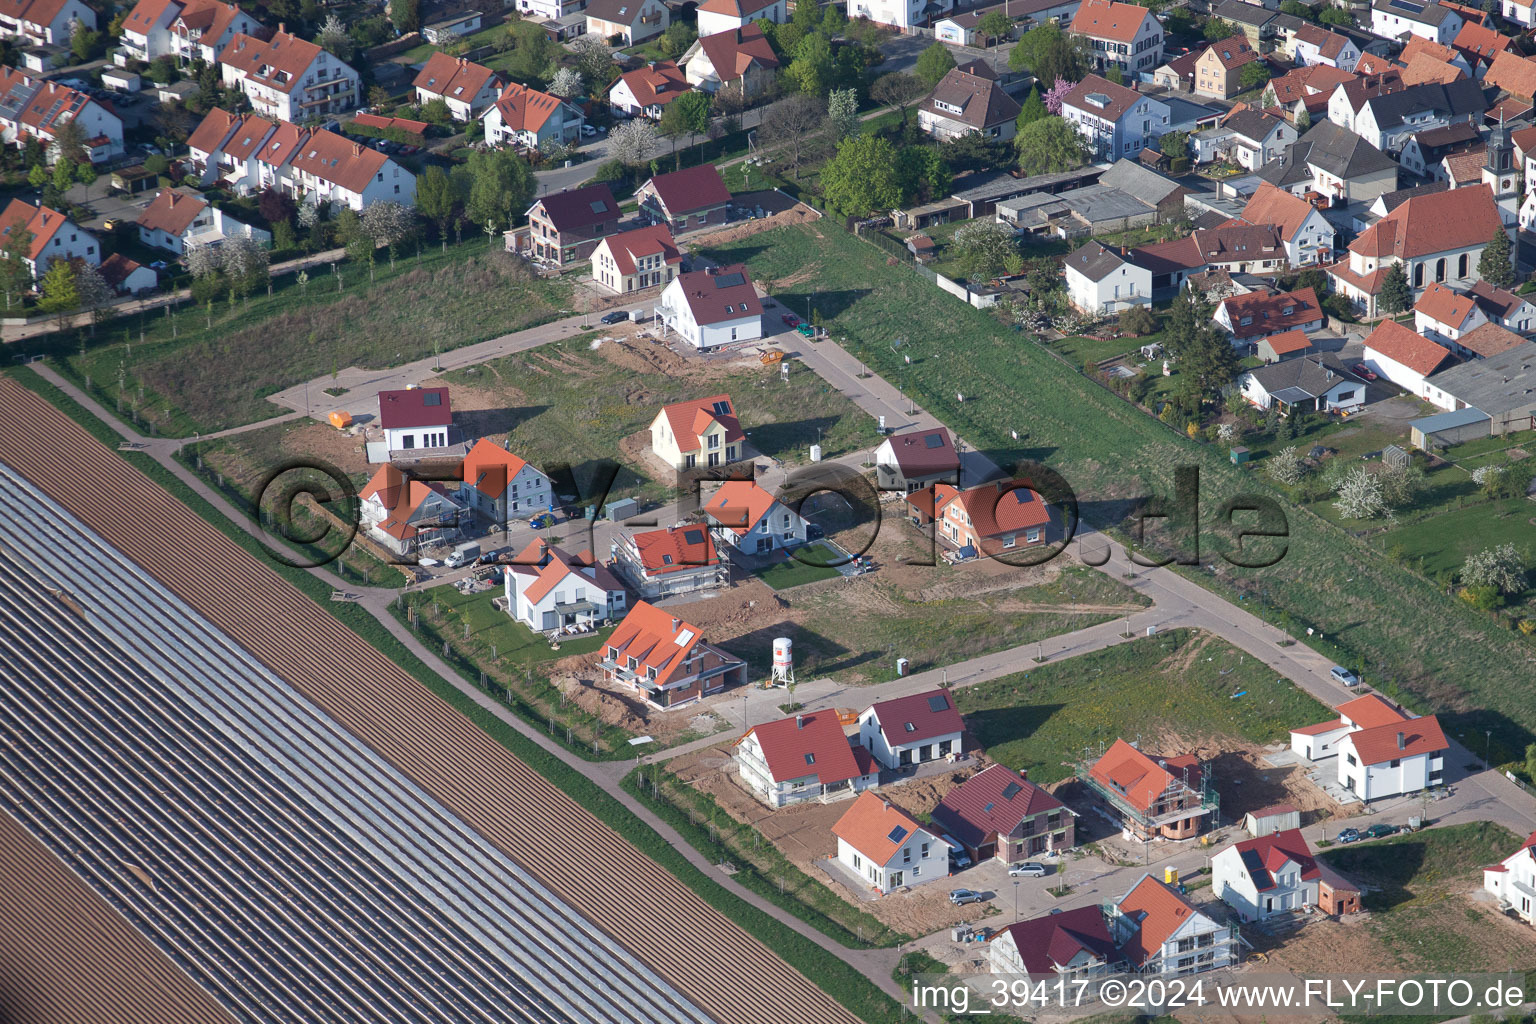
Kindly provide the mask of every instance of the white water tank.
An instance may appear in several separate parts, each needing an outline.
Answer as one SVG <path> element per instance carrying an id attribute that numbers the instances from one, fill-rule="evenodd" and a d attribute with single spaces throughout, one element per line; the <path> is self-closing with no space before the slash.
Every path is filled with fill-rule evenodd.
<path id="1" fill-rule="evenodd" d="M 775 638 L 772 644 L 772 663 L 775 674 L 788 671 L 792 666 L 792 639 L 785 637 Z"/>

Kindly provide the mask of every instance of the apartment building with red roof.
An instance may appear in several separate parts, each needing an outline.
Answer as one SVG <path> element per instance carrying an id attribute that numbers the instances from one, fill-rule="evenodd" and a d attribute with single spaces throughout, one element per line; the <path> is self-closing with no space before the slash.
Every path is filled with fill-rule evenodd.
<path id="1" fill-rule="evenodd" d="M 1108 908 L 1109 928 L 1120 955 L 1134 971 L 1144 974 L 1186 975 L 1233 966 L 1242 959 L 1235 927 L 1220 923 L 1197 908 L 1175 889 L 1146 873 L 1118 900 Z"/>
<path id="2" fill-rule="evenodd" d="M 777 808 L 814 799 L 824 802 L 856 794 L 878 785 L 880 769 L 868 751 L 850 742 L 838 713 L 834 709 L 803 713 L 750 727 L 736 744 L 734 756 L 745 788 L 771 807 Z"/>
<path id="3" fill-rule="evenodd" d="M 95 267 L 102 262 L 100 242 L 95 236 L 81 228 L 63 214 L 47 206 L 30 204 L 21 199 L 12 199 L 0 214 L 0 247 L 10 253 L 16 245 L 12 236 L 19 238 L 24 231 L 31 236 L 25 251 L 16 253 L 27 266 L 34 281 L 40 280 L 46 273 L 51 262 L 58 259 L 69 260 L 79 259 Z"/>
<path id="4" fill-rule="evenodd" d="M 608 102 L 615 115 L 623 117 L 645 117 L 658 122 L 669 104 L 678 97 L 694 89 L 676 61 L 653 61 L 644 67 L 623 73 L 608 90 Z"/>
<path id="5" fill-rule="evenodd" d="M 731 195 L 715 166 L 709 162 L 687 169 L 655 175 L 640 185 L 635 194 L 642 218 L 666 225 L 675 233 L 697 229 L 713 224 L 722 224 L 727 221 Z"/>
<path id="6" fill-rule="evenodd" d="M 81 0 L 0 0 L 0 33 L 36 46 L 54 45 L 67 47 L 71 40 L 73 24 L 77 22 L 93 32 L 98 24 L 96 11 Z"/>
<path id="7" fill-rule="evenodd" d="M 425 104 L 438 99 L 443 100 L 453 120 L 467 123 L 478 117 L 491 104 L 497 100 L 506 84 L 502 75 L 488 67 L 438 50 L 430 56 L 412 83 L 418 103 Z"/>
<path id="8" fill-rule="evenodd" d="M 553 503 L 552 485 L 547 475 L 537 467 L 488 438 L 479 438 L 466 454 L 460 466 L 459 500 L 485 523 L 507 530 L 513 524 L 548 511 Z"/>
<path id="9" fill-rule="evenodd" d="M 1348 247 L 1348 258 L 1325 268 L 1336 288 L 1369 317 L 1377 314 L 1376 298 L 1388 268 L 1394 263 L 1402 264 L 1416 293 L 1435 281 L 1453 288 L 1465 287 L 1477 280 L 1476 268 L 1483 248 L 1497 231 L 1505 230 L 1492 190 L 1484 184 L 1411 197 L 1362 232 Z"/>
<path id="10" fill-rule="evenodd" d="M 915 526 L 924 527 L 936 521 L 935 533 L 945 544 L 968 556 L 999 554 L 1019 548 L 1044 545 L 1050 542 L 1053 527 L 1058 528 L 1049 503 L 1024 480 L 1001 480 L 962 491 L 948 483 L 935 483 L 908 494 L 905 500 L 908 516 Z"/>
<path id="11" fill-rule="evenodd" d="M 567 146 L 579 143 L 584 117 L 580 108 L 566 100 L 528 87 L 517 82 L 509 82 L 495 101 L 481 115 L 485 130 L 485 142 L 492 146 L 510 145 L 525 151 L 539 150 L 545 143 L 551 142 Z"/>
<path id="12" fill-rule="evenodd" d="M 744 442 L 745 437 L 730 397 L 724 393 L 703 398 L 668 404 L 658 413 L 650 425 L 651 450 L 659 459 L 679 472 L 702 466 L 726 465 L 746 457 Z"/>
<path id="13" fill-rule="evenodd" d="M 773 88 L 780 62 L 759 26 L 754 23 L 711 34 L 703 32 L 679 60 L 688 82 L 696 88 L 712 94 L 722 91 L 731 93 L 744 102 L 754 99 Z"/>
<path id="14" fill-rule="evenodd" d="M 705 641 L 700 628 L 643 600 L 633 603 L 623 620 L 603 643 L 601 665 L 610 684 L 627 686 L 654 708 L 667 710 L 686 705 L 731 686 L 744 685 L 748 679 L 746 662 Z"/>
<path id="15" fill-rule="evenodd" d="M 627 595 L 623 583 L 605 566 L 594 563 L 590 550 L 573 555 L 540 539 L 528 544 L 504 569 L 504 592 L 507 613 L 532 630 L 553 637 L 590 633 L 604 623 L 622 616 L 627 606 Z"/>
<path id="16" fill-rule="evenodd" d="M 1127 830 L 1145 838 L 1186 839 L 1198 834 L 1205 828 L 1206 816 L 1215 814 L 1217 803 L 1207 767 L 1192 755 L 1158 756 L 1149 755 L 1122 739 L 1118 739 L 1098 760 L 1078 766 L 1077 775 L 1103 798 Z"/>
<path id="17" fill-rule="evenodd" d="M 359 74 L 349 65 L 316 44 L 295 36 L 280 25 L 269 41 L 245 32 L 234 34 L 220 57 L 222 84 L 243 91 L 257 113 L 285 121 L 305 121 L 322 115 L 349 112 L 359 107 Z"/>
<path id="18" fill-rule="evenodd" d="M 426 482 L 406 476 L 393 465 L 385 464 L 378 469 L 359 494 L 360 523 L 369 538 L 399 556 L 457 537 L 462 509 L 444 484 L 436 481 Z"/>
<path id="19" fill-rule="evenodd" d="M 838 844 L 837 860 L 865 886 L 882 894 L 939 880 L 949 876 L 949 847 L 900 808 L 873 792 L 863 792 L 831 828 Z"/>
<path id="20" fill-rule="evenodd" d="M 879 763 L 892 770 L 899 770 L 915 765 L 960 754 L 963 749 L 964 723 L 947 689 L 934 690 L 874 703 L 858 715 L 858 741 Z"/>
<path id="21" fill-rule="evenodd" d="M 1083 0 L 1071 20 L 1069 32 L 1086 40 L 1098 70 L 1102 71 L 1116 65 L 1128 74 L 1149 73 L 1162 64 L 1163 40 L 1161 25 L 1149 9 L 1116 0 Z"/>
<path id="22" fill-rule="evenodd" d="M 1312 287 L 1293 291 L 1274 294 L 1255 292 L 1227 297 L 1218 305 L 1213 318 L 1231 335 L 1233 343 L 1243 348 L 1256 344 L 1259 339 L 1292 331 L 1312 332 L 1321 329 L 1327 321 Z"/>
<path id="23" fill-rule="evenodd" d="M 1291 730 L 1291 751 L 1310 762 L 1335 759 L 1339 786 L 1362 802 L 1419 791 L 1443 784 L 1443 756 L 1449 745 L 1436 716 L 1416 716 L 1373 693 L 1351 700 L 1337 707 L 1338 718 Z"/>
<path id="24" fill-rule="evenodd" d="M 600 183 L 540 196 L 527 212 L 528 228 L 508 233 L 508 247 L 522 248 L 535 259 L 561 268 L 589 258 L 602 238 L 616 232 L 620 216 L 618 204 L 607 183 Z"/>
<path id="25" fill-rule="evenodd" d="M 613 557 L 616 570 L 643 599 L 652 600 L 719 587 L 729 583 L 729 563 L 720 557 L 708 529 L 701 525 L 684 523 L 661 529 L 623 534 L 613 547 Z"/>
<path id="26" fill-rule="evenodd" d="M 591 256 L 593 282 L 606 292 L 622 295 L 665 285 L 676 277 L 682 264 L 682 255 L 667 227 L 658 223 L 607 236 L 600 241 Z"/>
<path id="27" fill-rule="evenodd" d="M 0 65 L 0 140 L 21 150 L 29 138 L 36 138 L 46 145 L 46 157 L 50 162 L 56 157 L 52 144 L 56 128 L 72 121 L 82 129 L 87 156 L 95 164 L 124 153 L 122 121 L 108 103 L 95 101 L 84 93 L 53 81 L 36 78 L 25 72 L 9 66 Z"/>
<path id="28" fill-rule="evenodd" d="M 948 791 L 929 815 L 935 827 L 961 844 L 976 863 L 992 858 L 1011 866 L 1040 855 L 1054 855 L 1073 846 L 1075 815 L 1049 792 L 1029 781 L 1024 772 L 1015 772 L 1000 764 L 992 764 Z"/>
<path id="29" fill-rule="evenodd" d="M 1121 958 L 1110 935 L 1104 910 L 1097 903 L 1069 910 L 1054 910 L 1049 914 L 1001 928 L 989 943 L 988 956 L 993 975 L 1060 975 L 1069 980 L 1098 977 L 1121 970 Z"/>
<path id="30" fill-rule="evenodd" d="M 258 36 L 264 32 L 261 24 L 235 4 L 212 0 L 137 0 L 123 23 L 118 52 L 113 55 L 114 62 L 123 67 L 131 59 L 148 63 L 164 55 L 175 56 L 182 65 L 199 59 L 211 64 L 217 61 L 230 41 L 238 34 Z"/>

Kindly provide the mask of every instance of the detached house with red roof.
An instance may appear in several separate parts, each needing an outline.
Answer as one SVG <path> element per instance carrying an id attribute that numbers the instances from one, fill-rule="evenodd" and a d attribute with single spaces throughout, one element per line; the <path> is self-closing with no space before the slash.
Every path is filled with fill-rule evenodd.
<path id="1" fill-rule="evenodd" d="M 217 61 L 232 38 L 238 34 L 257 35 L 262 25 L 235 5 L 214 0 L 138 0 L 123 23 L 118 52 L 113 55 L 114 63 L 124 67 L 130 59 L 148 63 L 163 55 L 175 56 L 182 67 L 199 59 L 211 64 Z"/>
<path id="2" fill-rule="evenodd" d="M 513 248 L 520 237 L 526 239 L 526 250 L 534 260 L 562 267 L 588 259 L 602 238 L 616 232 L 620 214 L 617 202 L 606 182 L 541 196 L 526 212 L 528 223 L 525 236 L 519 229 L 508 233 L 508 249 Z"/>
<path id="3" fill-rule="evenodd" d="M 1241 960 L 1236 927 L 1222 924 L 1199 910 L 1175 889 L 1147 874 L 1108 909 L 1110 931 L 1119 952 L 1130 968 L 1140 973 L 1167 975 L 1188 975 L 1233 966 Z"/>
<path id="4" fill-rule="evenodd" d="M 545 142 L 551 141 L 564 145 L 579 143 L 584 117 L 580 108 L 565 100 L 512 81 L 482 116 L 487 144 L 493 146 L 511 145 L 526 151 L 538 150 Z"/>
<path id="5" fill-rule="evenodd" d="M 1255 292 L 1225 298 L 1217 307 L 1214 318 L 1231 336 L 1234 345 L 1244 348 L 1256 344 L 1259 339 L 1295 330 L 1313 332 L 1323 328 L 1326 318 L 1311 287 L 1290 292 L 1271 294 Z"/>
<path id="6" fill-rule="evenodd" d="M 1436 401 L 1435 390 L 1428 378 L 1455 363 L 1449 347 L 1420 334 L 1389 318 L 1382 321 L 1364 341 L 1363 361 L 1377 374 L 1420 398 L 1442 404 L 1444 400 Z"/>
<path id="7" fill-rule="evenodd" d="M 431 55 L 412 83 L 418 103 L 424 104 L 440 98 L 444 101 L 453 120 L 468 123 L 476 118 L 499 97 L 506 83 L 500 74 L 485 66 L 437 50 Z"/>
<path id="8" fill-rule="evenodd" d="M 1083 0 L 1071 20 L 1069 33 L 1087 40 L 1097 68 L 1102 71 L 1113 65 L 1132 75 L 1152 71 L 1162 64 L 1163 38 L 1161 25 L 1149 9 L 1116 0 Z"/>
<path id="9" fill-rule="evenodd" d="M 593 282 L 602 289 L 614 294 L 623 294 L 663 286 L 675 278 L 682 263 L 682 255 L 668 229 L 663 225 L 651 225 L 608 236 L 598 243 L 591 257 Z"/>
<path id="10" fill-rule="evenodd" d="M 590 0 L 585 8 L 586 22 L 586 33 L 605 39 L 618 39 L 623 46 L 631 46 L 660 34 L 667 28 L 670 18 L 669 8 L 658 0 Z"/>
<path id="11" fill-rule="evenodd" d="M 856 794 L 878 785 L 880 768 L 868 751 L 851 743 L 835 710 L 809 712 L 750 727 L 736 746 L 735 757 L 742 785 L 769 806 L 777 808 L 814 799 L 825 802 Z"/>
<path id="12" fill-rule="evenodd" d="M 963 749 L 963 721 L 947 690 L 937 690 L 876 702 L 858 716 L 858 742 L 885 768 L 896 770 L 960 753 Z"/>
<path id="13" fill-rule="evenodd" d="M 936 483 L 958 484 L 960 459 L 948 430 L 944 426 L 888 436 L 875 451 L 876 486 L 881 490 L 892 490 L 908 493 Z"/>
<path id="14" fill-rule="evenodd" d="M 1204 829 L 1206 816 L 1216 813 L 1217 799 L 1207 765 L 1192 755 L 1150 756 L 1122 739 L 1118 739 L 1097 761 L 1077 767 L 1077 776 L 1103 798 L 1121 819 L 1126 830 L 1144 838 L 1187 839 L 1199 834 Z"/>
<path id="15" fill-rule="evenodd" d="M 1333 226 L 1313 204 L 1287 190 L 1266 182 L 1256 189 L 1244 207 L 1241 219 L 1250 224 L 1275 226 L 1285 247 L 1287 258 L 1293 268 L 1332 262 L 1336 234 Z"/>
<path id="16" fill-rule="evenodd" d="M 992 139 L 1007 140 L 1014 136 L 1020 104 L 1001 87 L 991 66 L 982 61 L 974 61 L 949 70 L 917 107 L 917 124 L 921 130 L 939 140 L 953 139 L 975 132 Z"/>
<path id="17" fill-rule="evenodd" d="M 1419 791 L 1442 784 L 1447 741 L 1436 716 L 1413 716 L 1373 693 L 1347 702 L 1337 708 L 1338 718 L 1291 731 L 1291 750 L 1312 763 L 1336 757 L 1338 784 L 1363 802 Z"/>
<path id="18" fill-rule="evenodd" d="M 699 466 L 716 466 L 729 464 L 745 457 L 744 435 L 729 395 L 721 394 L 664 406 L 650 426 L 652 453 L 679 473 Z"/>
<path id="19" fill-rule="evenodd" d="M 838 862 L 855 874 L 863 883 L 882 894 L 949 877 L 949 848 L 908 814 L 875 793 L 865 792 L 860 795 L 831 829 L 838 841 Z"/>
<path id="20" fill-rule="evenodd" d="M 1056 797 L 1003 765 L 994 763 L 947 792 L 930 816 L 934 826 L 959 842 L 976 863 L 993 858 L 1010 866 L 1042 854 L 1054 854 L 1074 846 L 1074 815 Z"/>
<path id="21" fill-rule="evenodd" d="M 70 260 L 79 259 L 93 266 L 102 263 L 100 243 L 96 237 L 78 226 L 63 214 L 46 206 L 30 204 L 20 199 L 12 199 L 0 214 L 0 237 L 6 241 L 5 248 L 10 249 L 10 237 L 13 231 L 26 231 L 32 235 L 27 252 L 17 254 L 28 267 L 34 282 L 45 275 L 51 262 L 58 259 Z"/>
<path id="22" fill-rule="evenodd" d="M 461 465 L 460 501 L 482 519 L 505 530 L 519 520 L 525 520 L 548 510 L 554 500 L 549 478 L 541 470 L 487 438 L 481 438 L 470 448 Z"/>
<path id="23" fill-rule="evenodd" d="M 349 112 L 359 105 L 359 75 L 352 67 L 317 45 L 287 32 L 281 25 L 269 42 L 244 32 L 234 35 L 220 58 L 223 85 L 242 90 L 257 113 L 287 121 L 305 121 L 322 115 Z"/>
<path id="24" fill-rule="evenodd" d="M 1348 247 L 1348 258 L 1325 268 L 1336 288 L 1368 316 L 1377 315 L 1376 299 L 1390 264 L 1401 263 L 1416 294 L 1433 281 L 1461 289 L 1477 280 L 1476 269 L 1484 246 L 1504 227 L 1492 190 L 1484 184 L 1410 197 L 1360 234 Z"/>
<path id="25" fill-rule="evenodd" d="M 655 312 L 669 330 L 674 331 L 695 348 L 706 350 L 737 342 L 762 338 L 762 305 L 743 263 L 680 274 L 663 291 Z"/>
<path id="26" fill-rule="evenodd" d="M 241 237 L 249 238 L 264 246 L 271 243 L 271 232 L 238 222 L 189 188 L 161 189 L 136 220 L 140 240 L 144 244 L 180 255 L 199 245 L 218 245 L 228 238 Z"/>
<path id="27" fill-rule="evenodd" d="M 1228 847 L 1211 858 L 1212 892 L 1246 921 L 1256 921 L 1318 905 L 1321 872 L 1298 828 L 1255 837 Z"/>
<path id="28" fill-rule="evenodd" d="M 1349 72 L 1353 72 L 1362 52 L 1349 37 L 1309 22 L 1304 22 L 1292 36 L 1290 53 L 1296 64 L 1304 66 L 1327 66 Z"/>
<path id="29" fill-rule="evenodd" d="M 807 523 L 798 513 L 791 510 L 752 480 L 733 480 L 721 484 L 704 506 L 717 545 L 729 547 L 750 554 L 761 554 L 797 546 L 806 542 Z"/>
<path id="30" fill-rule="evenodd" d="M 516 556 L 513 563 L 506 566 L 504 586 L 507 612 L 534 632 L 568 634 L 593 630 L 600 624 L 623 614 L 628 600 L 623 585 L 605 566 L 593 564 L 590 550 L 574 556 L 541 540 L 535 540 Z"/>
<path id="31" fill-rule="evenodd" d="M 1528 924 L 1536 924 L 1536 833 L 1532 833 L 1516 851 L 1498 864 L 1485 867 L 1483 871 L 1483 888 L 1497 898 L 1500 910 L 1513 913 Z"/>
<path id="32" fill-rule="evenodd" d="M 1244 91 L 1241 80 L 1243 68 L 1248 64 L 1262 59 L 1244 34 L 1211 43 L 1195 62 L 1194 94 L 1227 99 Z"/>
<path id="33" fill-rule="evenodd" d="M 1092 978 L 1120 971 L 1121 958 L 1109 933 L 1104 911 L 1099 905 L 1089 905 L 1016 923 L 1001 929 L 989 944 L 989 960 L 992 974 L 1060 975 L 1067 979 Z"/>
<path id="34" fill-rule="evenodd" d="M 1043 497 L 1021 481 L 1003 480 L 962 491 L 950 484 L 937 483 L 909 493 L 905 501 L 909 517 L 916 526 L 924 527 L 935 521 L 937 537 L 969 558 L 979 554 L 992 555 L 1018 548 L 1047 544 L 1053 524 L 1050 506 Z"/>
<path id="35" fill-rule="evenodd" d="M 608 91 L 609 105 L 615 115 L 625 117 L 643 117 L 659 121 L 668 105 L 679 96 L 693 90 L 685 74 L 675 61 L 657 61 L 635 70 L 623 73 Z"/>
<path id="36" fill-rule="evenodd" d="M 613 554 L 616 569 L 642 598 L 652 600 L 723 586 L 729 582 L 729 564 L 720 558 L 708 530 L 703 525 L 679 524 L 668 528 L 623 535 L 614 546 Z"/>
<path id="37" fill-rule="evenodd" d="M 656 175 L 639 186 L 635 193 L 641 217 L 667 226 L 675 233 L 727 222 L 731 195 L 713 164 L 705 163 L 688 169 Z"/>
<path id="38" fill-rule="evenodd" d="M 1126 87 L 1117 85 L 1097 75 L 1088 75 L 1062 100 L 1061 115 L 1083 138 L 1096 158 L 1111 160 L 1135 156 L 1170 129 L 1170 107 L 1162 101 Z"/>
<path id="39" fill-rule="evenodd" d="M 360 522 L 366 535 L 393 553 L 402 556 L 458 536 L 459 521 L 462 509 L 441 482 L 425 482 L 407 477 L 391 464 L 379 468 L 359 495 Z"/>
<path id="40" fill-rule="evenodd" d="M 1416 333 L 1448 347 L 1464 334 L 1488 322 L 1488 318 L 1472 293 L 1463 294 L 1436 282 L 1430 282 L 1414 306 L 1415 322 Z"/>
<path id="41" fill-rule="evenodd" d="M 710 34 L 704 33 L 701 14 L 701 34 L 679 60 L 688 82 L 697 89 L 712 94 L 723 91 L 732 93 L 744 102 L 752 100 L 770 90 L 776 84 L 776 73 L 781 63 L 762 31 L 755 23 Z"/>
<path id="42" fill-rule="evenodd" d="M 35 78 L 12 67 L 0 65 L 0 140 L 21 150 L 29 137 L 38 139 L 47 147 L 46 159 L 51 162 L 56 156 L 52 145 L 56 128 L 71 121 L 80 127 L 85 137 L 85 148 L 91 161 L 98 163 L 122 154 L 124 150 L 122 121 L 108 104 L 97 102 L 81 92 L 58 83 Z"/>
<path id="43" fill-rule="evenodd" d="M 732 685 L 745 684 L 748 670 L 744 661 L 704 641 L 700 629 L 668 611 L 638 600 L 604 643 L 601 665 L 611 684 L 628 686 L 653 707 L 665 710 L 688 704 Z"/>
<path id="44" fill-rule="evenodd" d="M 0 35 L 13 37 L 36 46 L 56 45 L 67 47 L 71 40 L 74 23 L 79 22 L 84 28 L 95 31 L 98 23 L 95 10 L 79 0 L 0 0 Z"/>
<path id="45" fill-rule="evenodd" d="M 458 430 L 453 421 L 448 387 L 414 388 L 378 392 L 379 414 L 377 425 L 384 431 L 387 451 L 391 453 L 444 448 L 458 441 Z"/>

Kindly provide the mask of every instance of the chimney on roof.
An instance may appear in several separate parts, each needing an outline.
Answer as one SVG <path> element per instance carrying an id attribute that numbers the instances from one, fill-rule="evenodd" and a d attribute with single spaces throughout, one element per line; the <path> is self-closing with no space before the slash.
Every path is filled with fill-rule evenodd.
<path id="1" fill-rule="evenodd" d="M 804 720 L 805 715 L 801 714 L 796 714 L 796 724 L 797 730 L 803 728 Z"/>
<path id="2" fill-rule="evenodd" d="M 353 143 L 353 150 L 354 156 L 360 156 L 362 151 L 363 151 L 363 147 L 361 143 Z"/>
<path id="3" fill-rule="evenodd" d="M 675 632 L 679 629 L 681 622 L 680 618 L 673 617 L 671 621 L 672 627 L 672 631 Z"/>
<path id="4" fill-rule="evenodd" d="M 883 809 L 887 812 L 891 810 L 891 805 L 888 799 L 882 798 Z"/>
<path id="5" fill-rule="evenodd" d="M 280 33 L 284 33 L 286 30 L 285 23 L 280 22 L 277 30 L 279 34 Z"/>
<path id="6" fill-rule="evenodd" d="M 1404 750 L 1406 746 L 1405 739 L 1405 732 L 1397 732 L 1397 748 L 1400 750 Z"/>
<path id="7" fill-rule="evenodd" d="M 1027 769 L 1020 769 L 1018 773 L 1020 778 L 1026 780 L 1028 780 Z"/>

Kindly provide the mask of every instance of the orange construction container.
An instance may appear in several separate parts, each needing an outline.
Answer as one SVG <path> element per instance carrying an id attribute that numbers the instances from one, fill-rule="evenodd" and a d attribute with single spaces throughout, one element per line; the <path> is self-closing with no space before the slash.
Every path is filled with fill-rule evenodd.
<path id="1" fill-rule="evenodd" d="M 339 430 L 349 427 L 352 423 L 352 418 L 349 413 L 343 410 L 338 410 L 330 413 L 328 418 L 330 423 Z"/>

